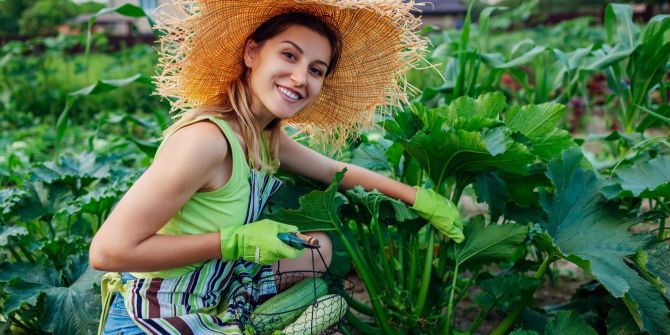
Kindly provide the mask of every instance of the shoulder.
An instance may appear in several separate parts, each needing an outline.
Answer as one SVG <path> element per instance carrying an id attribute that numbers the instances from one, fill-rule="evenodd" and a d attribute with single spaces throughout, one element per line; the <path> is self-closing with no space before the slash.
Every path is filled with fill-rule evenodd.
<path id="1" fill-rule="evenodd" d="M 198 170 L 206 169 L 216 166 L 223 161 L 228 154 L 229 150 L 221 130 L 217 124 L 207 120 L 203 120 L 185 126 L 177 130 L 170 136 L 165 141 L 161 150 L 157 155 L 155 159 L 156 163 L 166 162 L 171 165 L 176 164 L 184 164 L 199 168 Z"/>

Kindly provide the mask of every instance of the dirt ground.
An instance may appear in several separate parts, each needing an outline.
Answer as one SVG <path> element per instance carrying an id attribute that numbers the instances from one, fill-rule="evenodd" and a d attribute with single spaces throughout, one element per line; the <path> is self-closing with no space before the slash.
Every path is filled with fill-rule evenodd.
<path id="1" fill-rule="evenodd" d="M 559 275 L 554 284 L 547 280 L 535 293 L 535 300 L 538 306 L 552 305 L 568 302 L 573 294 L 583 284 L 590 280 L 579 267 L 565 261 L 560 260 L 553 263 L 551 267 Z M 457 305 L 455 315 L 455 323 L 458 329 L 467 329 L 477 315 L 478 309 L 478 305 L 472 300 L 479 292 L 478 288 L 474 287 L 470 289 L 470 294 Z M 489 334 L 498 324 L 505 317 L 494 310 L 488 316 L 475 334 Z M 348 277 L 355 285 L 353 296 L 358 300 L 369 304 L 369 298 L 362 282 L 356 273 L 352 272 Z M 368 318 L 358 313 L 352 309 L 355 315 L 363 319 Z M 351 330 L 353 334 L 358 334 L 355 330 Z"/>

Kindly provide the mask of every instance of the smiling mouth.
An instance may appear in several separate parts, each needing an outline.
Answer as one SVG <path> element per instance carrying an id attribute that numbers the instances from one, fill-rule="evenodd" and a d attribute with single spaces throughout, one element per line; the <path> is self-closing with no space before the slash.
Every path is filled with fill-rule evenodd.
<path id="1" fill-rule="evenodd" d="M 278 85 L 275 84 L 275 85 L 282 96 L 286 99 L 291 102 L 294 102 L 298 101 L 302 99 L 301 95 L 297 93 L 282 86 Z"/>

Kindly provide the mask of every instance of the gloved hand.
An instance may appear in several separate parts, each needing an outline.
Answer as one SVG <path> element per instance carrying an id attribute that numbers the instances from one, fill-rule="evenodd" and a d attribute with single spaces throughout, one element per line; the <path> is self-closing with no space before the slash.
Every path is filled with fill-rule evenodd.
<path id="1" fill-rule="evenodd" d="M 278 233 L 297 232 L 298 230 L 296 226 L 284 224 L 268 219 L 258 221 L 240 226 L 226 227 L 220 228 L 221 250 L 222 260 L 235 260 L 241 258 L 245 260 L 264 265 L 271 264 L 276 261 L 285 258 L 297 258 L 305 251 L 296 249 L 282 242 L 277 236 Z"/>
<path id="2" fill-rule="evenodd" d="M 453 240 L 457 243 L 461 243 L 464 239 L 463 231 L 463 227 L 458 210 L 452 202 L 434 191 L 429 189 L 418 188 L 414 205 L 411 208 L 423 218 L 427 220 L 437 229 L 449 238 Z"/>

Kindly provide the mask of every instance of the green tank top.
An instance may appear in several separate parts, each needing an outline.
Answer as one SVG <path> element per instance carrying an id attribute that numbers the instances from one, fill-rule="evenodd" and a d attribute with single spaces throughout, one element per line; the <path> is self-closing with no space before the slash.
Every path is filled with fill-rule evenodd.
<path id="1" fill-rule="evenodd" d="M 232 171 L 231 176 L 224 186 L 212 191 L 195 193 L 173 217 L 159 230 L 157 234 L 174 235 L 199 234 L 204 233 L 218 232 L 221 226 L 240 226 L 244 224 L 250 195 L 250 187 L 249 183 L 250 171 L 243 149 L 233 131 L 225 120 L 211 116 L 206 116 L 195 119 L 183 126 L 207 119 L 218 125 L 230 144 L 232 155 Z M 201 262 L 181 267 L 153 272 L 130 273 L 136 278 L 170 278 L 185 275 L 205 263 Z M 171 133 L 162 142 L 158 149 L 159 151 Z"/>

